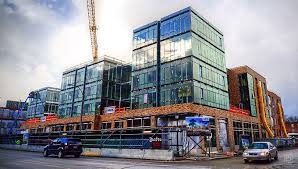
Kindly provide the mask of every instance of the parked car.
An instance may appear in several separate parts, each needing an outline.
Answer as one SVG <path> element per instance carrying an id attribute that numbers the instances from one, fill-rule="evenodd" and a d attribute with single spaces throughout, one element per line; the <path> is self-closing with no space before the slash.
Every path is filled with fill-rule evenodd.
<path id="1" fill-rule="evenodd" d="M 256 160 L 267 160 L 265 161 L 271 162 L 272 159 L 278 160 L 278 151 L 277 149 L 272 143 L 268 142 L 253 142 L 243 153 L 243 158 L 245 163 L 248 163 L 251 159 L 251 161 Z"/>
<path id="2" fill-rule="evenodd" d="M 79 158 L 82 152 L 82 143 L 80 139 L 72 138 L 57 138 L 44 147 L 43 156 L 46 157 L 53 154 L 58 155 L 59 159 L 60 158 L 64 157 L 64 155 L 73 155 L 77 158 Z"/>

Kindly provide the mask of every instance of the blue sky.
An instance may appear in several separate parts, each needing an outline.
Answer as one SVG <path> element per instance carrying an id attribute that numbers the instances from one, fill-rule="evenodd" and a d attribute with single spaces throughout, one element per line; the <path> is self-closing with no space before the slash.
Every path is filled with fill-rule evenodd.
<path id="1" fill-rule="evenodd" d="M 99 55 L 106 54 L 120 59 L 131 60 L 132 30 L 147 23 L 157 20 L 166 15 L 186 7 L 190 5 L 224 33 L 227 67 L 231 67 L 243 65 L 248 65 L 266 78 L 269 89 L 281 96 L 286 114 L 298 114 L 297 98 L 298 84 L 298 72 L 297 68 L 298 58 L 298 31 L 297 12 L 298 1 L 292 0 L 279 1 L 275 0 L 241 0 L 237 1 L 231 0 L 149 0 L 96 0 L 96 10 L 97 14 Z M 6 99 L 23 100 L 30 91 L 47 86 L 60 87 L 61 79 L 63 70 L 67 68 L 91 59 L 91 52 L 86 5 L 86 0 L 0 0 L 0 76 L 1 80 L 0 93 L 0 106 L 5 104 Z"/>

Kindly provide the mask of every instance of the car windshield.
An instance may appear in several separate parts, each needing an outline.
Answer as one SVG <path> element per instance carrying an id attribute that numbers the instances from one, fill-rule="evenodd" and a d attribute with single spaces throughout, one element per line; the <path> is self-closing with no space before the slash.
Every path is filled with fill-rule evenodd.
<path id="1" fill-rule="evenodd" d="M 68 139 L 68 143 L 71 144 L 80 144 L 81 142 L 81 140 L 79 139 Z"/>
<path id="2" fill-rule="evenodd" d="M 268 149 L 268 144 L 266 143 L 252 143 L 249 147 L 249 149 Z"/>

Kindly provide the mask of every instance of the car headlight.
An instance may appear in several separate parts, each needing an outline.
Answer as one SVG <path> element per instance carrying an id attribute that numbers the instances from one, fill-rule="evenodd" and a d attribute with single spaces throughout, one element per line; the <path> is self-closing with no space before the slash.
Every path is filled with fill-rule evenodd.
<path id="1" fill-rule="evenodd" d="M 246 152 L 244 152 L 243 155 L 248 155 L 248 153 Z"/>
<path id="2" fill-rule="evenodd" d="M 261 152 L 260 154 L 261 156 L 265 156 L 269 154 L 268 152 Z"/>

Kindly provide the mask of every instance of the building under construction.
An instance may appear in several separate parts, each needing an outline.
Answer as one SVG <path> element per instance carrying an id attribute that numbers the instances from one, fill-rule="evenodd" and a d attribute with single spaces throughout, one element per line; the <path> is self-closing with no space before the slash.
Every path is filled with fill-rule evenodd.
<path id="1" fill-rule="evenodd" d="M 225 60 L 224 39 L 223 33 L 190 7 L 174 13 L 134 30 L 133 35 L 133 53 L 131 65 L 110 57 L 102 57 L 66 70 L 63 74 L 59 104 L 58 119 L 41 122 L 35 121 L 31 123 L 25 123 L 22 127 L 34 132 L 29 134 L 48 136 L 52 133 L 66 133 L 70 135 L 77 132 L 82 134 L 82 132 L 93 135 L 86 144 L 102 145 L 109 143 L 110 147 L 120 147 L 129 139 L 133 148 L 151 148 L 143 142 L 151 137 L 160 139 L 163 147 L 174 149 L 179 154 L 186 151 L 186 147 L 205 147 L 201 140 L 201 136 L 189 137 L 187 133 L 186 118 L 195 116 L 208 117 L 212 150 L 223 151 L 237 150 L 241 144 L 241 136 L 246 135 L 251 142 L 268 138 L 286 136 L 286 131 L 284 130 L 283 115 L 280 96 L 268 91 L 266 79 L 261 75 L 247 66 L 227 69 Z M 141 140 L 142 143 L 137 143 L 132 140 Z M 149 137 L 146 133 L 152 133 Z"/>

